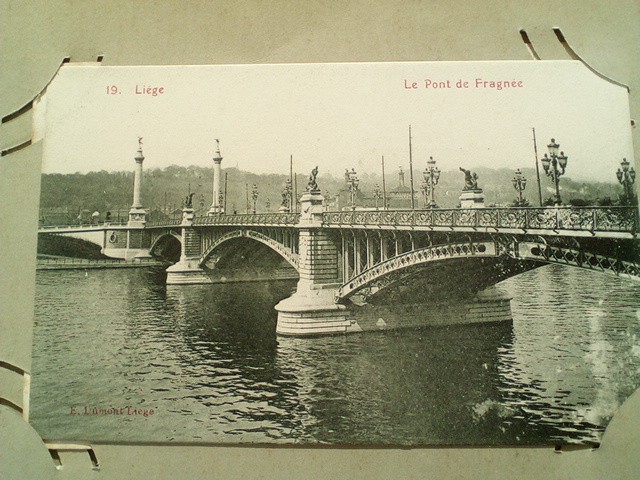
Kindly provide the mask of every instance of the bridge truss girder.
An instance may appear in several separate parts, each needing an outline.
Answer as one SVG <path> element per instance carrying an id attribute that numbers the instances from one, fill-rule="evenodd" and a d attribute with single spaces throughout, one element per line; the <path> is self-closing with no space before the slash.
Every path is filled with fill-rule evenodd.
<path id="1" fill-rule="evenodd" d="M 603 239 L 493 233 L 430 232 L 402 231 L 368 231 L 360 229 L 340 230 L 341 257 L 343 283 L 336 293 L 336 301 L 342 301 L 356 294 L 371 297 L 391 287 L 416 278 L 425 265 L 456 262 L 459 270 L 462 261 L 482 258 L 488 283 L 495 283 L 509 277 L 546 264 L 552 263 L 576 267 L 640 279 L 640 267 L 638 263 L 640 246 L 636 239 Z M 477 275 L 473 275 L 476 288 L 490 286 Z M 471 277 L 467 275 L 459 276 L 460 282 L 469 282 Z M 431 270 L 434 280 L 441 276 L 439 272 Z M 444 275 L 456 274 L 453 269 Z"/>
<path id="2" fill-rule="evenodd" d="M 198 266 L 203 266 L 214 254 L 221 245 L 227 242 L 240 238 L 248 238 L 263 244 L 267 246 L 284 258 L 292 267 L 298 270 L 298 233 L 296 229 L 291 228 L 269 227 L 254 227 L 250 229 L 230 227 L 232 228 L 202 228 L 200 233 L 201 245 L 201 254 L 198 261 Z"/>

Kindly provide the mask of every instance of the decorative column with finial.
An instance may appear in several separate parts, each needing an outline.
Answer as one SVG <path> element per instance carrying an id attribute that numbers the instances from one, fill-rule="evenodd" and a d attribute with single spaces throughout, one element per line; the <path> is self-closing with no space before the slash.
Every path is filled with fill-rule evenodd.
<path id="1" fill-rule="evenodd" d="M 143 179 L 143 165 L 144 157 L 142 149 L 142 137 L 138 137 L 139 147 L 135 158 L 136 166 L 134 173 L 134 181 L 133 202 L 129 214 L 129 226 L 143 226 L 146 222 L 146 211 L 143 207 L 141 199 L 141 191 Z"/>
<path id="2" fill-rule="evenodd" d="M 220 186 L 221 182 L 221 163 L 223 159 L 221 155 L 219 143 L 219 139 L 215 139 L 216 143 L 216 150 L 215 155 L 213 158 L 214 165 L 213 178 L 213 197 L 212 204 L 208 212 L 208 215 L 214 215 L 224 213 L 224 209 L 220 199 L 222 191 Z"/>

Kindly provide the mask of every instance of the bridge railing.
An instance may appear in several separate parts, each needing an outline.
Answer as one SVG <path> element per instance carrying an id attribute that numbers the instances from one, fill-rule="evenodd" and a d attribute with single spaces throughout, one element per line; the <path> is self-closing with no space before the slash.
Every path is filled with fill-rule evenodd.
<path id="1" fill-rule="evenodd" d="M 253 214 L 218 215 L 195 217 L 194 224 L 198 226 L 217 225 L 241 225 L 252 226 L 250 225 L 261 226 L 265 225 L 270 226 L 296 225 L 299 222 L 300 214 L 292 213 L 257 213 Z"/>
<path id="2" fill-rule="evenodd" d="M 173 217 L 175 218 L 170 218 L 158 220 L 147 221 L 145 225 L 147 227 L 172 227 L 179 226 L 182 221 L 182 217 Z"/>
<path id="3" fill-rule="evenodd" d="M 325 212 L 323 216 L 323 225 L 328 227 L 345 225 L 350 226 L 381 226 L 398 227 L 402 226 L 455 228 L 459 227 L 466 228 L 519 229 L 524 231 L 531 230 L 553 230 L 620 232 L 633 234 L 637 232 L 638 210 L 634 207 L 578 207 L 563 206 L 539 208 L 531 207 L 509 208 L 439 209 L 411 210 L 389 210 Z"/>
<path id="4" fill-rule="evenodd" d="M 79 223 L 63 225 L 41 225 L 37 228 L 41 231 L 62 231 L 74 229 L 101 229 L 105 227 L 114 226 L 125 226 L 129 223 L 126 221 L 119 222 L 111 222 L 89 223 Z"/>

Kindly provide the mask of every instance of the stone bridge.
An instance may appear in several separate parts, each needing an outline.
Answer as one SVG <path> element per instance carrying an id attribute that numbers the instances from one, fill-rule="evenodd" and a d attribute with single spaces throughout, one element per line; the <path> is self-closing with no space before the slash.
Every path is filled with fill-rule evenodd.
<path id="1" fill-rule="evenodd" d="M 373 324 L 357 317 L 358 306 L 428 303 L 437 310 L 436 299 L 451 298 L 458 307 L 442 307 L 437 314 L 447 316 L 452 311 L 464 321 L 476 321 L 478 316 L 495 320 L 510 315 L 504 299 L 492 299 L 482 294 L 499 281 L 545 264 L 554 263 L 637 279 L 640 275 L 637 234 L 638 212 L 636 207 L 461 208 L 455 209 L 325 211 L 323 198 L 319 191 L 311 191 L 301 197 L 301 214 L 269 213 L 195 217 L 193 208 L 185 207 L 181 221 L 175 221 L 41 229 L 39 233 L 74 236 L 98 244 L 107 256 L 130 259 L 157 255 L 171 242 L 180 250 L 179 260 L 167 269 L 167 285 L 212 283 L 205 265 L 224 244 L 231 248 L 238 239 L 246 239 L 265 245 L 286 260 L 299 274 L 296 293 L 278 304 L 278 332 L 282 334 L 307 335 L 347 332 L 381 327 L 380 320 Z"/>

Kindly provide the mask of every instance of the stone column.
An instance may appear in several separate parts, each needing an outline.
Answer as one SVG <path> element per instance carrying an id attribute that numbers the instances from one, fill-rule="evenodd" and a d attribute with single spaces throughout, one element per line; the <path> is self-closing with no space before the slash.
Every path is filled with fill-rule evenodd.
<path id="1" fill-rule="evenodd" d="M 276 332 L 282 335 L 299 336 L 336 334 L 351 331 L 359 331 L 357 324 L 352 324 L 347 317 L 349 313 L 344 305 L 338 304 L 334 300 L 337 289 L 340 285 L 337 247 L 326 231 L 322 229 L 323 198 L 318 189 L 306 192 L 301 198 L 301 217 L 298 225 L 299 231 L 299 279 L 296 291 L 293 295 L 277 304 L 278 318 Z"/>
<path id="2" fill-rule="evenodd" d="M 143 177 L 143 163 L 144 157 L 140 148 L 136 157 L 135 158 L 136 164 L 136 168 L 134 174 L 134 194 L 132 206 L 134 208 L 142 208 L 141 197 L 141 189 Z"/>
<path id="3" fill-rule="evenodd" d="M 221 205 L 219 200 L 219 196 L 221 192 L 221 163 L 223 159 L 221 156 L 219 144 L 219 140 L 216 139 L 217 147 L 214 158 L 213 159 L 214 163 L 213 176 L 213 197 L 212 204 L 208 212 L 208 215 L 214 215 L 218 214 L 223 213 L 223 205 Z"/>
<path id="4" fill-rule="evenodd" d="M 135 158 L 136 165 L 134 173 L 134 183 L 133 202 L 129 214 L 129 221 L 128 223 L 130 227 L 144 227 L 146 220 L 146 211 L 143 207 L 141 199 L 141 191 L 143 179 L 143 164 L 144 158 L 142 150 L 142 139 L 140 136 L 139 141 L 139 147 Z"/>
<path id="5" fill-rule="evenodd" d="M 124 249 L 114 247 L 121 242 L 116 241 L 109 245 L 110 255 L 129 260 L 142 259 L 149 258 L 149 249 L 145 237 L 144 229 L 146 224 L 146 211 L 143 206 L 141 198 L 141 191 L 143 179 L 143 162 L 145 158 L 142 149 L 142 137 L 138 137 L 139 147 L 135 159 L 133 202 L 129 212 L 128 229 L 126 236 L 122 235 L 126 240 Z M 105 251 L 108 249 L 105 244 Z"/>
<path id="6" fill-rule="evenodd" d="M 202 254 L 201 250 L 200 233 L 193 228 L 194 216 L 195 218 L 193 207 L 185 207 L 183 210 L 183 216 L 181 225 L 182 229 L 181 234 L 182 238 L 181 245 L 181 256 L 179 262 L 167 268 L 167 274 L 166 285 L 172 285 L 199 284 L 208 284 L 213 283 L 211 279 L 200 265 L 199 261 Z"/>

